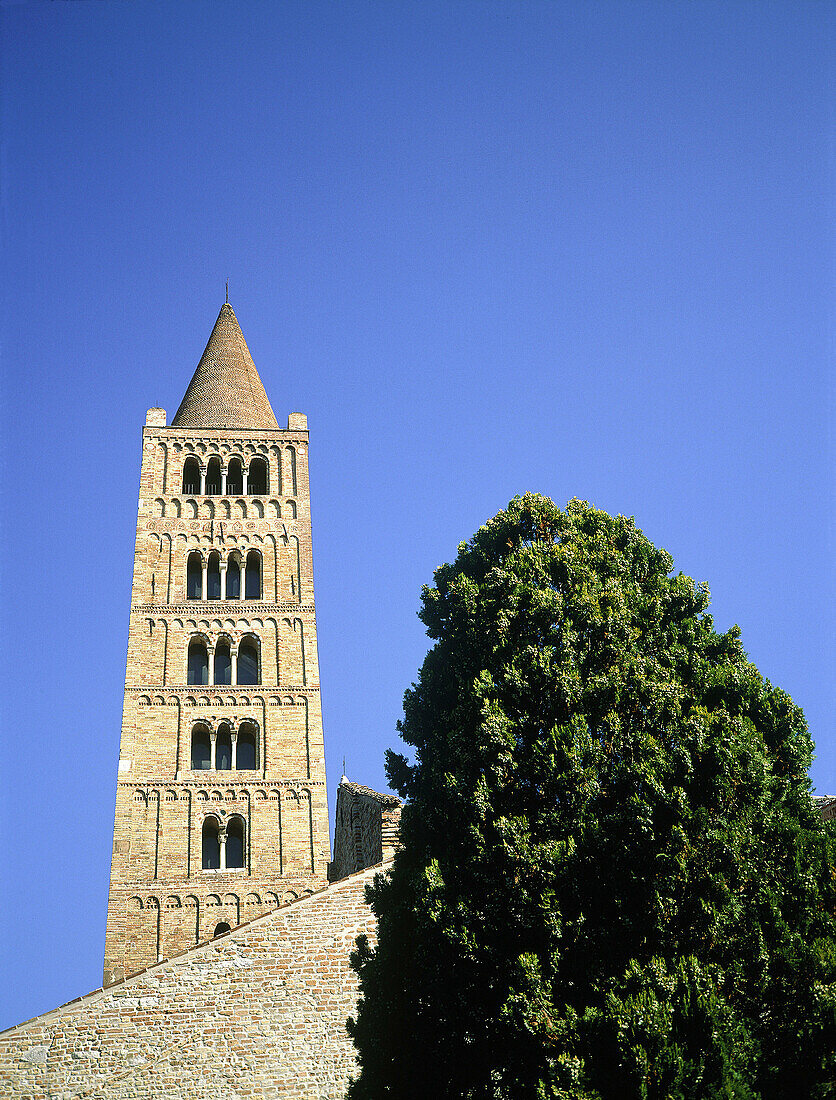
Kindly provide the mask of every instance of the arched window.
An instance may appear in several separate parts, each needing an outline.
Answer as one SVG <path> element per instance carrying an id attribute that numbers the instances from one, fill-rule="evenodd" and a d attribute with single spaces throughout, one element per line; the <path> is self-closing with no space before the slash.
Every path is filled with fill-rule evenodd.
<path id="1" fill-rule="evenodd" d="M 187 683 L 191 685 L 208 685 L 208 655 L 205 642 L 200 639 L 192 639 L 189 645 L 188 656 L 188 674 Z"/>
<path id="2" fill-rule="evenodd" d="M 186 458 L 183 469 L 183 493 L 191 495 L 200 493 L 200 465 L 198 461 L 194 456 Z"/>
<path id="3" fill-rule="evenodd" d="M 205 495 L 221 495 L 221 471 L 220 460 L 217 456 L 210 458 L 207 468 L 205 487 Z"/>
<path id="4" fill-rule="evenodd" d="M 226 584 L 226 593 L 227 599 L 240 599 L 241 593 L 241 570 L 239 560 L 235 557 L 230 557 L 228 561 Z"/>
<path id="5" fill-rule="evenodd" d="M 241 868 L 245 867 L 244 854 L 244 822 L 241 817 L 235 816 L 229 819 L 227 828 L 226 851 L 226 868 Z"/>
<path id="6" fill-rule="evenodd" d="M 256 685 L 260 683 L 259 657 L 256 643 L 250 638 L 246 638 L 239 644 L 237 667 L 237 681 L 239 685 Z"/>
<path id="7" fill-rule="evenodd" d="M 253 770 L 257 769 L 256 739 L 255 732 L 251 726 L 242 725 L 238 734 L 236 752 L 236 770 Z"/>
<path id="8" fill-rule="evenodd" d="M 213 817 L 208 817 L 203 821 L 202 832 L 202 869 L 217 869 L 221 867 L 219 833 L 219 822 Z"/>
<path id="9" fill-rule="evenodd" d="M 202 596 L 202 561 L 201 554 L 197 551 L 193 551 L 188 555 L 187 567 L 186 598 L 192 600 L 200 600 Z"/>
<path id="10" fill-rule="evenodd" d="M 261 557 L 259 553 L 251 550 L 247 555 L 246 562 L 245 591 L 245 598 L 249 600 L 256 600 L 261 598 Z"/>
<path id="11" fill-rule="evenodd" d="M 219 600 L 221 596 L 220 555 L 216 552 L 212 552 L 209 556 L 207 570 L 207 598 L 210 600 Z"/>
<path id="12" fill-rule="evenodd" d="M 248 472 L 248 495 L 265 495 L 269 492 L 268 475 L 268 470 L 266 461 L 261 458 L 253 458 L 250 462 Z"/>
<path id="13" fill-rule="evenodd" d="M 191 753 L 191 769 L 196 770 L 209 770 L 211 761 L 211 751 L 209 733 L 204 727 L 197 726 L 192 730 Z"/>
<path id="14" fill-rule="evenodd" d="M 220 639 L 215 648 L 214 681 L 216 685 L 231 685 L 231 666 L 230 647 L 228 642 Z"/>
<path id="15" fill-rule="evenodd" d="M 219 922 L 216 926 L 213 934 L 213 938 L 216 938 L 224 934 L 229 932 L 231 929 L 229 924 L 225 922 Z"/>
<path id="16" fill-rule="evenodd" d="M 239 457 L 231 457 L 228 463 L 227 482 L 227 496 L 241 495 L 243 488 L 242 464 Z"/>
<path id="17" fill-rule="evenodd" d="M 216 770 L 230 770 L 232 765 L 232 751 L 230 729 L 228 725 L 224 724 L 219 727 L 217 735 L 216 748 Z"/>

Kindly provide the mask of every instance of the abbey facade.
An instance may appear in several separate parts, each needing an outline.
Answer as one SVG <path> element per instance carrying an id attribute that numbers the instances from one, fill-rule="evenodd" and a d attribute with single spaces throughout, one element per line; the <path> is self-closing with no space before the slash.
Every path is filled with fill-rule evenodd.
<path id="1" fill-rule="evenodd" d="M 374 868 L 392 858 L 401 802 L 343 779 L 338 790 L 335 860 L 330 855 L 312 562 L 307 420 L 295 412 L 280 429 L 232 308 L 223 305 L 199 364 L 170 426 L 163 408 L 150 408 L 142 434 L 142 459 L 102 989 L 0 1035 L 0 1093 L 5 1096 L 199 1097 L 234 1096 L 341 1097 L 355 1060 L 344 1024 L 356 1005 L 356 980 L 347 960 L 358 933 L 375 933 L 363 890 Z"/>

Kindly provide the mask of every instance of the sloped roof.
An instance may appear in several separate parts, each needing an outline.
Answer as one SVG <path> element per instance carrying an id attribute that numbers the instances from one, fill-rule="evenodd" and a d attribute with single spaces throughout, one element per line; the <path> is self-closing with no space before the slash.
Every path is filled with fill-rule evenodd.
<path id="1" fill-rule="evenodd" d="M 278 425 L 235 314 L 231 306 L 226 302 L 222 307 L 205 349 L 180 405 L 171 423 L 172 427 L 238 428 L 245 429 L 278 429 Z"/>
<path id="2" fill-rule="evenodd" d="M 349 781 L 344 775 L 340 781 L 339 788 L 346 788 L 350 793 L 368 797 L 384 805 L 402 805 L 402 800 L 397 796 L 390 794 L 378 792 L 365 786 Z"/>

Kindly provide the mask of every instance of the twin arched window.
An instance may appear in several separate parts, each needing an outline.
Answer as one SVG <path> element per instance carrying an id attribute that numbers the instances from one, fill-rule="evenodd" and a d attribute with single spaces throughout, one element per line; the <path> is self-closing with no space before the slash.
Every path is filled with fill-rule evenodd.
<path id="1" fill-rule="evenodd" d="M 202 828 L 202 869 L 225 869 L 245 868 L 245 826 L 243 818 L 236 815 L 227 820 L 226 828 L 222 827 L 218 819 L 212 816 L 205 818 Z"/>
<path id="2" fill-rule="evenodd" d="M 224 723 L 219 726 L 213 745 L 211 734 L 205 726 L 197 724 L 192 731 L 191 752 L 191 770 L 244 771 L 254 771 L 257 767 L 257 731 L 250 723 L 243 723 L 234 738 L 229 725 Z"/>
<path id="3" fill-rule="evenodd" d="M 251 686 L 261 684 L 261 674 L 258 644 L 252 636 L 246 636 L 239 644 L 237 654 L 237 675 L 233 677 L 232 672 L 233 658 L 229 641 L 223 638 L 219 639 L 214 650 L 214 676 L 211 682 L 217 685 L 225 686 L 233 684 Z M 210 664 L 208 646 L 200 636 L 190 639 L 187 658 L 187 685 L 206 685 L 210 684 Z"/>
<path id="4" fill-rule="evenodd" d="M 224 494 L 228 496 L 242 495 L 244 491 L 244 471 L 241 459 L 236 456 L 230 457 L 227 466 L 225 487 L 221 459 L 217 456 L 210 457 L 206 465 L 205 480 L 201 489 L 202 473 L 199 460 L 195 456 L 190 456 L 184 461 L 182 487 L 183 494 L 190 495 L 219 496 Z M 254 456 L 250 461 L 247 473 L 247 496 L 262 496 L 269 494 L 269 469 L 266 459 Z"/>
<path id="5" fill-rule="evenodd" d="M 226 563 L 225 576 L 221 566 L 221 557 L 218 551 L 210 552 L 205 564 L 207 600 L 235 600 L 239 599 L 258 600 L 262 598 L 262 560 L 259 551 L 250 550 L 244 559 L 236 553 L 230 555 Z M 204 599 L 203 586 L 204 561 L 200 551 L 192 551 L 188 556 L 186 574 L 186 598 L 190 600 Z M 242 594 L 242 572 L 244 589 Z"/>

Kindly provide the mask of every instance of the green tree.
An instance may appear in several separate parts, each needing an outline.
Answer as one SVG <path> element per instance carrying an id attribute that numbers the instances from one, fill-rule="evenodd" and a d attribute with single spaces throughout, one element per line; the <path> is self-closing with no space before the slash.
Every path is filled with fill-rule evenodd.
<path id="1" fill-rule="evenodd" d="M 718 635 L 708 614 L 709 590 L 672 570 L 672 558 L 647 540 L 630 519 L 614 518 L 575 500 L 563 512 L 546 498 L 526 494 L 482 527 L 423 591 L 420 616 L 435 643 L 405 699 L 401 735 L 414 749 L 414 763 L 387 752 L 389 782 L 406 798 L 399 851 L 389 877 L 378 876 L 369 896 L 380 927 L 377 947 L 361 939 L 352 959 L 362 987 L 357 1019 L 349 1022 L 361 1064 L 349 1098 L 668 1098 L 813 1098 L 833 1095 L 836 1072 L 836 951 L 834 947 L 834 831 L 819 821 L 809 798 L 811 743 L 801 710 L 745 659 L 737 628 Z"/>

